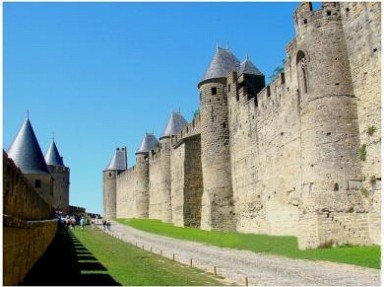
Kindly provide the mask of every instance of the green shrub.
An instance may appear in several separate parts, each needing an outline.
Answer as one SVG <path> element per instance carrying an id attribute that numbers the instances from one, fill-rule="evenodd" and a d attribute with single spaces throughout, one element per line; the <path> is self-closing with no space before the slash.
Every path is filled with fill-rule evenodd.
<path id="1" fill-rule="evenodd" d="M 369 127 L 368 128 L 367 133 L 370 137 L 371 136 L 375 133 L 376 129 L 376 127 L 375 126 L 371 126 Z"/>
<path id="2" fill-rule="evenodd" d="M 366 145 L 367 144 L 363 144 L 359 149 L 359 156 L 360 160 L 365 161 L 366 161 L 367 156 Z"/>

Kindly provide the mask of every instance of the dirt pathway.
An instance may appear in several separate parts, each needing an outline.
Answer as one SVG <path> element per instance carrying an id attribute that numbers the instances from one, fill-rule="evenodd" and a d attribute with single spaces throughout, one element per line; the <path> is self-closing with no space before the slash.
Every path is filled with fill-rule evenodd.
<path id="1" fill-rule="evenodd" d="M 380 271 L 375 269 L 359 267 L 347 264 L 343 264 L 321 261 L 311 261 L 285 258 L 278 256 L 257 254 L 249 251 L 245 251 L 216 247 L 194 242 L 174 239 L 144 232 L 112 221 L 112 228 L 111 235 L 137 246 L 172 259 L 174 257 L 176 261 L 186 264 L 190 264 L 192 259 L 193 266 L 211 273 L 213 273 L 215 269 L 218 275 L 224 277 L 227 284 L 234 285 L 245 285 L 247 280 L 249 285 L 278 286 L 380 286 Z"/>

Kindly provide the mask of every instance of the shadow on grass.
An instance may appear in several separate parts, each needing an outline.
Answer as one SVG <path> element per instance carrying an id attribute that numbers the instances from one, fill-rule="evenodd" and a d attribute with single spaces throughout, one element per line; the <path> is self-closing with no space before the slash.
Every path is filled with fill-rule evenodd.
<path id="1" fill-rule="evenodd" d="M 81 242 L 76 239 L 73 234 L 63 227 L 59 227 L 57 232 L 51 244 L 45 253 L 37 262 L 19 285 L 26 286 L 120 286 L 121 284 L 117 282 L 107 273 L 107 269 L 83 246 Z"/>

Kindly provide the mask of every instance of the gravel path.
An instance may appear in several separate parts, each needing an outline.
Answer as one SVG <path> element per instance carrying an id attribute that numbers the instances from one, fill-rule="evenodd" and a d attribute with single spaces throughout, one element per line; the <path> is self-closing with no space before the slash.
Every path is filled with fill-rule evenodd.
<path id="1" fill-rule="evenodd" d="M 271 255 L 266 255 L 258 254 L 248 251 L 243 251 L 225 248 L 216 247 L 194 242 L 174 239 L 144 232 L 112 221 L 112 230 L 110 234 L 132 244 L 145 249 L 172 259 L 173 255 L 176 261 L 189 265 L 191 258 L 193 266 L 211 273 L 216 269 L 217 275 L 224 278 L 223 284 L 236 285 L 246 285 L 246 280 L 248 280 L 248 285 L 279 286 L 380 286 L 380 271 L 375 269 L 367 268 L 345 264 L 341 264 L 322 261 L 311 261 L 287 258 Z"/>

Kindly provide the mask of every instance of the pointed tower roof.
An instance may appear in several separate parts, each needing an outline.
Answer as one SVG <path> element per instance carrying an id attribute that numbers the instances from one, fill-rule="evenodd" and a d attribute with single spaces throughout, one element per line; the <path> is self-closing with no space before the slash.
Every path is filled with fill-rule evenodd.
<path id="1" fill-rule="evenodd" d="M 9 148 L 7 153 L 10 159 L 11 158 L 24 174 L 50 174 L 47 167 L 44 157 L 38 142 L 31 124 L 28 117 L 23 124 Z"/>
<path id="2" fill-rule="evenodd" d="M 151 133 L 146 133 L 139 147 L 136 152 L 136 154 L 143 153 L 147 153 L 155 148 L 159 143 L 156 137 Z"/>
<path id="3" fill-rule="evenodd" d="M 251 62 L 251 61 L 248 57 L 240 64 L 239 75 L 240 75 L 244 73 L 246 74 L 263 75 L 261 76 L 265 75 L 257 69 L 255 65 Z"/>
<path id="4" fill-rule="evenodd" d="M 45 156 L 45 160 L 47 165 L 58 166 L 64 166 L 63 160 L 59 153 L 56 145 L 53 138 L 51 143 Z"/>
<path id="5" fill-rule="evenodd" d="M 186 124 L 187 126 L 187 122 L 180 112 L 172 112 L 166 127 L 165 128 L 161 136 L 160 135 L 160 139 L 174 135 L 176 135 Z"/>
<path id="6" fill-rule="evenodd" d="M 229 49 L 225 49 L 218 47 L 214 56 L 202 80 L 203 81 L 210 79 L 218 78 L 222 78 L 227 76 L 229 72 L 234 71 L 238 71 L 240 66 L 240 61 L 231 53 Z"/>
<path id="7" fill-rule="evenodd" d="M 105 170 L 126 170 L 127 168 L 127 156 L 125 147 L 120 149 L 118 147 L 115 151 L 113 156 L 110 162 L 106 168 Z"/>

